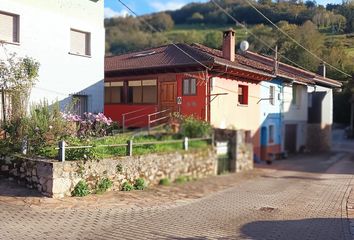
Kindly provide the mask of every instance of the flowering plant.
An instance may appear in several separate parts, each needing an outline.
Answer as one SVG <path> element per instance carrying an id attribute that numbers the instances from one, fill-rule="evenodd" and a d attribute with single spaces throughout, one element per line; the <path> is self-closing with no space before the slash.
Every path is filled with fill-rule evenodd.
<path id="1" fill-rule="evenodd" d="M 102 113 L 94 114 L 90 112 L 88 112 L 81 116 L 75 114 L 67 113 L 69 114 L 63 113 L 62 115 L 63 119 L 64 119 L 69 122 L 75 123 L 77 127 L 77 136 L 81 138 L 92 137 L 101 137 L 107 135 L 107 131 L 109 127 L 112 123 L 113 121 Z"/>

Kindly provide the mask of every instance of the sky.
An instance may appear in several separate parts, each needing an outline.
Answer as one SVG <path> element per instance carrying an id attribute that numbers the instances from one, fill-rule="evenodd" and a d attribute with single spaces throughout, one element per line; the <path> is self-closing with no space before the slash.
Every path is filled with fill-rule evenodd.
<path id="1" fill-rule="evenodd" d="M 180 8 L 186 4 L 193 2 L 206 2 L 209 0 L 121 0 L 124 2 L 133 10 L 139 15 L 167 10 L 175 10 Z M 120 4 L 118 0 L 105 0 L 105 17 L 124 16 L 128 14 L 128 10 L 124 6 Z M 328 3 L 341 3 L 343 0 L 316 0 L 317 4 L 325 5 Z"/>

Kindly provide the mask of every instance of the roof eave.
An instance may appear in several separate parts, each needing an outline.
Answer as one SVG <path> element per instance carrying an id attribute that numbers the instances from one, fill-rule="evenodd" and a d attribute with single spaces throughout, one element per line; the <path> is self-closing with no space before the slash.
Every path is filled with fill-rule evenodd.
<path id="1" fill-rule="evenodd" d="M 229 68 L 231 68 L 244 71 L 250 72 L 250 73 L 262 75 L 269 78 L 275 78 L 276 76 L 277 75 L 270 74 L 262 71 L 247 69 L 249 68 L 243 68 L 242 66 L 238 66 L 222 63 L 224 62 L 220 62 L 216 60 L 215 59 L 215 64 L 216 64 L 228 67 Z"/>

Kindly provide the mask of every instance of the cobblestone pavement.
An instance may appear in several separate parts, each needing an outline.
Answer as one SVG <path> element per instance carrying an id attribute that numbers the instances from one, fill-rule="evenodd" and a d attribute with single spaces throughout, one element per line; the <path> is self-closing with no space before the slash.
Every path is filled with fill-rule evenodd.
<path id="1" fill-rule="evenodd" d="M 296 239 L 303 240 L 307 239 L 332 240 L 351 239 L 350 226 L 347 216 L 347 205 L 350 193 L 354 170 L 353 157 L 348 154 L 335 154 L 329 155 L 300 157 L 290 160 L 278 162 L 270 166 L 263 166 L 255 171 L 255 175 L 238 177 L 232 174 L 189 183 L 185 187 L 171 187 L 173 193 L 177 194 L 179 201 L 172 197 L 169 202 L 166 196 L 162 194 L 166 201 L 160 202 L 156 196 L 156 202 L 152 201 L 151 194 L 161 193 L 157 189 L 131 195 L 132 199 L 140 195 L 151 199 L 144 204 L 144 200 L 128 203 L 123 207 L 108 204 L 104 207 L 100 207 L 64 208 L 54 208 L 49 204 L 42 204 L 32 207 L 12 202 L 8 199 L 0 202 L 0 239 L 141 239 L 190 239 L 194 240 L 213 239 L 283 239 L 287 240 Z M 199 194 L 192 197 L 183 196 L 194 189 Z M 214 184 L 212 188 L 215 192 L 207 191 L 207 184 Z M 204 187 L 203 191 L 199 191 L 198 187 Z M 81 204 L 85 205 L 86 199 L 83 199 Z M 227 180 L 236 182 L 225 183 Z M 99 204 L 104 204 L 103 199 Z M 222 184 L 218 185 L 219 179 Z"/>

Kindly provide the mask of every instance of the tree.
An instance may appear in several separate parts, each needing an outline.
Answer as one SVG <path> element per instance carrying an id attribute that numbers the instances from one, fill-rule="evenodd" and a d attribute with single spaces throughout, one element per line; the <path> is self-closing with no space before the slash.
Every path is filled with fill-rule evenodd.
<path id="1" fill-rule="evenodd" d="M 37 80 L 39 75 L 38 73 L 40 64 L 35 60 L 29 57 L 18 57 L 15 53 L 11 53 L 5 60 L 0 59 L 0 84 L 2 103 L 2 109 L 4 120 L 5 122 L 7 117 L 6 105 L 5 96 L 11 100 L 11 105 L 17 107 L 11 107 L 11 117 L 19 117 L 23 116 L 26 112 L 30 93 L 32 88 Z"/>
<path id="2" fill-rule="evenodd" d="M 202 23 L 204 19 L 204 17 L 201 13 L 197 12 L 195 12 L 195 14 L 194 12 L 190 18 L 188 18 L 188 22 L 193 23 Z"/>
<path id="3" fill-rule="evenodd" d="M 213 31 L 211 32 L 210 32 L 205 35 L 205 39 L 204 44 L 205 45 L 209 47 L 219 49 L 222 45 L 222 34 L 218 31 Z"/>
<path id="4" fill-rule="evenodd" d="M 166 31 L 171 30 L 174 26 L 174 22 L 172 18 L 169 14 L 163 12 L 161 13 L 154 14 L 148 17 L 147 16 L 147 20 L 156 30 L 161 31 Z M 147 29 L 150 30 L 151 32 L 151 29 Z"/>

